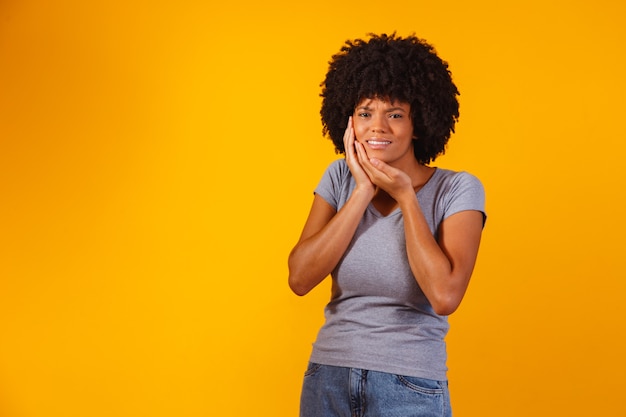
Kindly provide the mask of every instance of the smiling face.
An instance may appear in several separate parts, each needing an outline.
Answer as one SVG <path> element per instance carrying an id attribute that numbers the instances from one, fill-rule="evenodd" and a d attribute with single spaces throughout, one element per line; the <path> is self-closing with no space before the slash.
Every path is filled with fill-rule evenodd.
<path id="1" fill-rule="evenodd" d="M 363 144 L 370 158 L 376 158 L 391 165 L 402 165 L 406 163 L 412 163 L 416 161 L 413 151 L 413 125 L 410 115 L 410 105 L 404 102 L 384 100 L 376 98 L 368 98 L 362 100 L 355 108 L 353 116 L 353 122 L 356 139 Z"/>

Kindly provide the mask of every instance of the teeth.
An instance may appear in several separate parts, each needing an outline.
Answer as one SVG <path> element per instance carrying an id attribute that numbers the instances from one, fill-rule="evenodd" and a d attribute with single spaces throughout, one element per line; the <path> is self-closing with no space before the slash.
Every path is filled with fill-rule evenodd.
<path id="1" fill-rule="evenodd" d="M 382 145 L 389 144 L 392 142 L 388 141 L 381 141 L 369 140 L 368 143 L 375 145 Z"/>

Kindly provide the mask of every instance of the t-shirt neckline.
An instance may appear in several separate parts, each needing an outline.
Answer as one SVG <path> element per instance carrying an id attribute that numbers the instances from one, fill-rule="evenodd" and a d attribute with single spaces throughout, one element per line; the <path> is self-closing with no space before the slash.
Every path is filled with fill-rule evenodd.
<path id="1" fill-rule="evenodd" d="M 371 200 L 367 208 L 372 214 L 379 218 L 383 219 L 392 217 L 397 215 L 401 213 L 400 206 L 397 207 L 387 215 L 384 215 L 377 210 L 374 206 Z M 429 188 L 434 178 L 440 171 L 438 167 L 433 167 L 435 170 L 427 181 L 420 189 L 416 191 L 416 195 L 419 199 L 419 195 L 424 192 L 425 189 Z"/>

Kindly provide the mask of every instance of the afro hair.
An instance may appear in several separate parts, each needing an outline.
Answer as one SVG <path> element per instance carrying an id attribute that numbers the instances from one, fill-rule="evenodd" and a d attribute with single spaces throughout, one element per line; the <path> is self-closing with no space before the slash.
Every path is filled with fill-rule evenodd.
<path id="1" fill-rule="evenodd" d="M 367 40 L 359 39 L 346 41 L 340 52 L 332 56 L 325 79 L 321 84 L 322 107 L 320 111 L 324 135 L 330 137 L 335 146 L 337 153 L 345 153 L 343 137 L 348 117 L 352 115 L 357 104 L 367 98 L 377 98 L 404 102 L 410 105 L 415 140 L 414 151 L 417 161 L 426 165 L 443 153 L 459 116 L 458 90 L 452 80 L 447 62 L 438 57 L 433 46 L 415 36 L 399 37 L 394 34 L 369 34 Z"/>

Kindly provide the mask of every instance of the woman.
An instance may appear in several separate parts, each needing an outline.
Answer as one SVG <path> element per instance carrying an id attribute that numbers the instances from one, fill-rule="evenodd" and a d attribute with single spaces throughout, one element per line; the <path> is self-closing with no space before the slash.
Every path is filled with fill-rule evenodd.
<path id="1" fill-rule="evenodd" d="M 318 335 L 305 376 L 301 400 L 300 417 L 365 416 L 451 416 L 446 370 L 446 350 L 444 338 L 448 330 L 447 316 L 457 309 L 466 291 L 475 263 L 484 222 L 484 190 L 479 180 L 472 175 L 428 166 L 444 151 L 458 116 L 458 91 L 452 80 L 447 64 L 437 56 L 432 46 L 414 36 L 404 37 L 383 34 L 347 42 L 332 59 L 322 87 L 322 124 L 338 151 L 346 155 L 329 166 L 315 191 L 313 204 L 299 240 L 289 256 L 289 285 L 296 294 L 305 295 L 330 274 L 332 278 L 332 295 L 325 311 L 326 320 Z"/>

